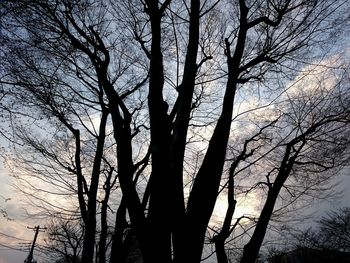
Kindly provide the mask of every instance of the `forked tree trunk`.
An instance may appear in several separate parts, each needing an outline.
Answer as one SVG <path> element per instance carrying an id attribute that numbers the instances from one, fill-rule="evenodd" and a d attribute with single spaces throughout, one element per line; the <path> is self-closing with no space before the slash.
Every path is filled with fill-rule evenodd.
<path id="1" fill-rule="evenodd" d="M 100 175 L 100 170 L 103 153 L 105 138 L 105 132 L 108 112 L 103 112 L 100 125 L 98 138 L 97 139 L 97 144 L 92 173 L 90 187 L 88 195 L 88 208 L 87 219 L 85 223 L 86 230 L 83 243 L 82 262 L 91 263 L 93 262 L 94 253 L 95 249 L 96 221 L 96 209 L 97 193 Z"/>
<path id="2" fill-rule="evenodd" d="M 283 185 L 289 176 L 293 166 L 296 158 L 304 145 L 304 141 L 294 153 L 291 157 L 292 150 L 293 152 L 294 143 L 287 144 L 286 150 L 283 159 L 279 168 L 279 172 L 276 177 L 275 181 L 272 186 L 269 187 L 268 195 L 263 208 L 260 215 L 258 222 L 254 230 L 253 234 L 248 243 L 244 246 L 243 255 L 240 262 L 243 263 L 255 263 L 260 249 L 266 233 L 268 225 L 272 215 L 277 198 Z M 299 140 L 295 140 L 296 144 Z"/>

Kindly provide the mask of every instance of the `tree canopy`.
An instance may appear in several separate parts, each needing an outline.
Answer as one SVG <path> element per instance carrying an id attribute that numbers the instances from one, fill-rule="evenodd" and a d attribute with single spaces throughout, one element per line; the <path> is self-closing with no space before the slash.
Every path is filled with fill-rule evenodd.
<path id="1" fill-rule="evenodd" d="M 132 255 L 143 262 L 199 262 L 215 256 L 218 263 L 227 263 L 232 250 L 238 251 L 242 263 L 255 262 L 264 239 L 270 220 L 289 215 L 312 197 L 326 197 L 332 190 L 332 179 L 349 161 L 349 123 L 350 119 L 349 48 L 346 44 L 349 1 L 305 0 L 170 1 L 132 0 L 124 1 L 94 0 L 8 0 L 1 2 L 1 48 L 2 64 L 0 79 L 1 134 L 12 143 L 7 161 L 19 191 L 28 197 L 32 213 L 45 218 L 61 218 L 61 227 L 66 220 L 81 220 L 82 224 L 75 224 L 82 237 L 81 261 L 85 263 L 100 262 L 126 262 Z M 252 201 L 251 213 L 238 214 L 244 203 L 244 198 Z M 218 213 L 214 207 L 222 199 L 226 208 Z"/>

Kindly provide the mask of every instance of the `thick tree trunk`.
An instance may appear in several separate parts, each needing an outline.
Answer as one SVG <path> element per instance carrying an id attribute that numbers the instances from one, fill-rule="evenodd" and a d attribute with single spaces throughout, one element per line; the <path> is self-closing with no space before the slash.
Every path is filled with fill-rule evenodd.
<path id="1" fill-rule="evenodd" d="M 187 252 L 182 255 L 191 262 L 195 263 L 200 262 L 206 230 L 215 205 L 223 168 L 226 152 L 227 143 L 231 125 L 231 119 L 232 115 L 234 98 L 236 90 L 236 84 L 230 81 L 228 83 L 226 91 L 222 113 L 219 119 L 210 142 L 202 165 L 196 177 L 188 202 L 186 218 L 186 226 L 187 236 L 184 242 L 184 250 Z"/>
<path id="2" fill-rule="evenodd" d="M 87 221 L 85 226 L 86 230 L 84 238 L 82 256 L 82 262 L 92 263 L 95 249 L 96 220 L 96 200 L 99 181 L 100 175 L 100 170 L 103 153 L 105 138 L 105 131 L 108 114 L 105 110 L 102 114 L 96 150 L 93 167 L 88 197 L 88 214 Z"/>
<path id="3" fill-rule="evenodd" d="M 146 233 L 145 218 L 142 205 L 135 187 L 133 180 L 133 174 L 134 172 L 132 160 L 132 150 L 131 141 L 130 124 L 128 120 L 122 122 L 118 109 L 112 113 L 113 125 L 115 129 L 115 138 L 117 142 L 118 170 L 118 176 L 121 188 L 123 195 L 123 199 L 125 196 L 126 205 L 129 213 L 130 219 L 140 246 L 142 252 L 145 256 L 150 252 L 146 246 Z"/>
<path id="4" fill-rule="evenodd" d="M 86 229 L 84 237 L 83 246 L 82 258 L 82 262 L 92 263 L 94 258 L 95 244 L 95 238 L 96 222 L 97 221 L 92 218 L 90 218 L 88 222 L 88 224 L 86 224 Z"/>
<path id="5" fill-rule="evenodd" d="M 231 122 L 234 102 L 240 70 L 240 62 L 242 58 L 246 41 L 247 29 L 248 31 L 247 20 L 248 10 L 243 1 L 240 1 L 240 27 L 234 53 L 232 58 L 230 52 L 230 44 L 226 41 L 228 69 L 229 73 L 223 102 L 222 111 L 215 128 L 202 164 L 195 179 L 188 201 L 186 219 L 186 225 L 187 237 L 184 243 L 184 251 L 187 251 L 183 255 L 190 262 L 196 263 L 200 262 L 204 243 L 205 236 L 208 224 L 214 208 L 222 175 L 223 167 L 225 159 L 228 140 L 230 132 Z"/>
<path id="6" fill-rule="evenodd" d="M 116 262 L 120 263 L 124 263 L 126 259 L 126 255 L 124 247 L 124 239 L 123 241 L 126 225 L 127 227 L 126 214 L 126 204 L 125 197 L 122 197 L 121 202 L 118 208 L 116 215 L 115 227 L 112 239 L 112 244 L 110 258 L 110 263 L 114 263 Z"/>
<path id="7" fill-rule="evenodd" d="M 130 126 L 131 120 L 131 116 L 112 85 L 109 81 L 107 76 L 108 52 L 105 53 L 107 62 L 104 63 L 105 70 L 101 69 L 100 79 L 105 92 L 108 98 L 114 131 L 114 135 L 117 145 L 118 175 L 120 185 L 132 225 L 139 243 L 140 248 L 145 257 L 149 252 L 148 248 L 146 248 L 145 235 L 146 230 L 145 221 L 144 210 L 135 187 L 135 183 L 133 182 L 134 168 L 132 152 L 132 138 Z M 123 118 L 120 111 L 122 109 Z"/>
<path id="8" fill-rule="evenodd" d="M 265 236 L 268 224 L 272 214 L 275 203 L 279 193 L 279 189 L 275 189 L 269 192 L 269 193 L 263 209 L 261 213 L 256 227 L 254 231 L 253 235 L 248 243 L 244 247 L 243 255 L 240 263 L 255 263 L 262 243 Z"/>
<path id="9" fill-rule="evenodd" d="M 171 213 L 170 200 L 170 195 L 171 181 L 169 177 L 170 167 L 169 168 L 170 153 L 169 149 L 170 145 L 170 122 L 168 114 L 168 106 L 163 97 L 164 76 L 163 67 L 163 58 L 161 48 L 161 20 L 163 11 L 158 6 L 158 2 L 154 1 L 146 1 L 148 7 L 147 11 L 150 17 L 152 34 L 151 54 L 150 58 L 148 106 L 149 110 L 151 135 L 152 172 L 150 182 L 150 196 L 146 230 L 147 234 L 147 241 L 146 245 L 147 255 L 145 257 L 145 263 L 160 262 L 166 263 L 171 262 L 171 245 L 170 222 Z"/>
<path id="10" fill-rule="evenodd" d="M 200 0 L 191 0 L 191 6 L 189 36 L 187 51 L 184 69 L 184 74 L 182 82 L 178 89 L 179 94 L 178 95 L 176 110 L 176 118 L 174 124 L 170 149 L 171 153 L 170 170 L 170 178 L 171 182 L 170 186 L 171 196 L 171 211 L 172 213 L 170 218 L 173 237 L 174 261 L 177 261 L 185 237 L 184 228 L 185 207 L 183 185 L 183 165 L 185 153 L 187 133 L 190 117 L 193 96 L 197 71 L 197 58 L 199 38 L 199 20 Z"/>
<path id="11" fill-rule="evenodd" d="M 216 252 L 217 260 L 218 263 L 229 263 L 228 260 L 225 249 L 225 239 L 221 238 L 217 238 L 219 239 L 215 240 L 215 248 Z"/>

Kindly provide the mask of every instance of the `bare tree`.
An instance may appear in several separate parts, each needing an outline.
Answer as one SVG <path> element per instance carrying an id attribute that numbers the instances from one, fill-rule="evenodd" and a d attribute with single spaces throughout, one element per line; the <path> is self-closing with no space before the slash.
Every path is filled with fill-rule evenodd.
<path id="1" fill-rule="evenodd" d="M 317 223 L 316 229 L 309 229 L 301 233 L 296 236 L 296 244 L 303 247 L 313 248 L 327 250 L 333 250 L 345 252 L 349 252 L 350 247 L 349 224 L 349 208 L 345 207 L 346 208 L 341 208 L 335 211 L 330 211 L 327 215 L 322 217 Z"/>
<path id="2" fill-rule="evenodd" d="M 349 211 L 348 207 L 344 207 L 332 211 L 323 216 L 319 219 L 315 221 L 315 227 L 304 229 L 289 228 L 284 239 L 288 240 L 286 244 L 281 244 L 271 249 L 269 256 L 269 261 L 274 262 L 280 262 L 287 258 L 298 258 L 304 260 L 321 260 L 326 262 L 330 261 L 343 262 L 347 262 L 350 256 L 349 251 Z"/>
<path id="3" fill-rule="evenodd" d="M 45 245 L 41 248 L 43 253 L 47 254 L 51 257 L 51 261 L 59 262 L 72 263 L 77 263 L 81 262 L 80 258 L 83 245 L 84 226 L 72 220 L 62 221 L 64 220 L 53 220 L 48 227 L 47 232 L 47 238 L 45 241 Z"/>
<path id="4" fill-rule="evenodd" d="M 306 62 L 315 61 L 331 36 L 348 18 L 338 16 L 341 8 L 348 8 L 346 1 L 198 1 L 112 1 L 18 0 L 1 3 L 4 67 L 1 73 L 1 101 L 12 130 L 6 132 L 7 137 L 13 137 L 16 166 L 17 179 L 28 185 L 20 189 L 33 199 L 41 211 L 74 215 L 82 218 L 85 230 L 83 240 L 82 263 L 105 262 L 110 251 L 110 261 L 126 259 L 122 251 L 130 239 L 135 240 L 145 262 L 200 262 L 215 204 L 221 191 L 226 193 L 229 206 L 223 225 L 213 239 L 219 262 L 227 262 L 225 250 L 226 241 L 247 215 L 232 221 L 237 203 L 234 195 L 258 192 L 265 200 L 259 219 L 253 218 L 252 235 L 244 249 L 241 262 L 255 262 L 276 204 L 290 193 L 291 198 L 285 203 L 292 203 L 307 190 L 327 183 L 327 171 L 343 166 L 348 158 L 349 102 L 347 85 L 332 83 L 314 93 L 290 94 L 292 80 L 298 83 L 297 77 Z M 70 207 L 42 197 L 38 193 L 61 195 L 71 202 Z M 245 113 L 235 112 L 243 100 L 260 102 Z M 236 182 L 239 176 L 247 185 L 245 189 Z M 300 185 L 301 175 L 306 184 Z"/>

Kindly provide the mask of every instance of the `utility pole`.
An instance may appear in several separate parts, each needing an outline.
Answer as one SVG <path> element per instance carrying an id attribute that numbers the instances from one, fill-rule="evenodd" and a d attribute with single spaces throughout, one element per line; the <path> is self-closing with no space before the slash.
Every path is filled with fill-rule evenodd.
<path id="1" fill-rule="evenodd" d="M 47 229 L 45 228 L 40 228 L 39 224 L 38 226 L 37 226 L 33 228 L 29 227 L 26 228 L 34 230 L 35 232 L 34 238 L 31 248 L 30 252 L 27 258 L 25 259 L 24 263 L 32 263 L 33 259 L 33 252 L 35 247 L 36 241 L 39 231 L 42 232 L 44 232 L 39 230 L 43 229 Z"/>

